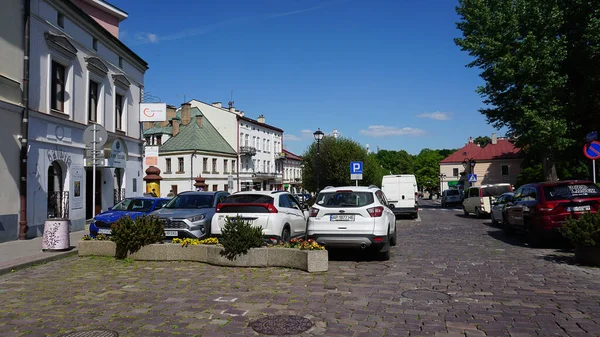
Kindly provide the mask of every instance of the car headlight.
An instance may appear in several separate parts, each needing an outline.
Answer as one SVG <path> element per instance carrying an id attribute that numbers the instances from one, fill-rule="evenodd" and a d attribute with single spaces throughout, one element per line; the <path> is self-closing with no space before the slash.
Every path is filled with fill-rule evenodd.
<path id="1" fill-rule="evenodd" d="M 198 215 L 191 217 L 186 220 L 189 220 L 191 222 L 196 222 L 204 219 L 205 217 L 205 215 L 203 214 L 199 214 L 201 215 Z"/>

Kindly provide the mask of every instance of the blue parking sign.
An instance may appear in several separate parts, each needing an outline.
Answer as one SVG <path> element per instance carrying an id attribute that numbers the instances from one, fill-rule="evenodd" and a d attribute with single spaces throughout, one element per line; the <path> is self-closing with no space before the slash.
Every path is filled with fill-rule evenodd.
<path id="1" fill-rule="evenodd" d="M 351 162 L 350 165 L 350 173 L 353 174 L 362 174 L 363 172 L 363 162 Z"/>

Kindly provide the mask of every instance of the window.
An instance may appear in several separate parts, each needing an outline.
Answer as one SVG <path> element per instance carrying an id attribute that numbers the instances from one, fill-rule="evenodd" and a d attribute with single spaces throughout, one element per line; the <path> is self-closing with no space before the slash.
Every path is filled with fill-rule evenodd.
<path id="1" fill-rule="evenodd" d="M 453 177 L 458 177 L 459 175 L 459 169 L 457 168 L 453 168 Z"/>
<path id="2" fill-rule="evenodd" d="M 99 86 L 97 82 L 91 81 L 89 82 L 88 105 L 88 120 L 91 121 L 96 122 L 97 120 L 98 101 L 99 91 Z"/>
<path id="3" fill-rule="evenodd" d="M 52 74 L 51 83 L 51 109 L 57 111 L 64 112 L 65 92 L 65 87 L 66 83 L 65 78 L 66 77 L 65 70 L 65 66 L 53 60 L 51 70 Z"/>
<path id="4" fill-rule="evenodd" d="M 124 58 L 120 57 L 118 59 L 118 64 L 119 68 L 123 68 L 123 59 Z"/>
<path id="5" fill-rule="evenodd" d="M 57 23 L 59 27 L 64 28 L 64 15 L 61 13 L 57 13 Z"/>
<path id="6" fill-rule="evenodd" d="M 98 49 L 98 40 L 95 38 L 93 38 L 92 41 L 92 48 L 97 51 Z"/>
<path id="7" fill-rule="evenodd" d="M 178 160 L 178 173 L 183 173 L 184 171 L 184 159 L 183 157 L 179 157 Z"/>
<path id="8" fill-rule="evenodd" d="M 156 145 L 162 145 L 162 137 L 163 136 L 160 135 L 156 136 Z"/>
<path id="9" fill-rule="evenodd" d="M 123 108 L 124 98 L 121 94 L 116 94 L 115 99 L 115 130 L 122 130 L 123 128 L 122 122 L 123 118 Z"/>
<path id="10" fill-rule="evenodd" d="M 217 159 L 213 159 L 212 162 L 212 171 L 213 173 L 217 173 Z"/>
<path id="11" fill-rule="evenodd" d="M 133 191 L 134 193 L 137 192 L 137 178 L 133 178 L 132 181 L 133 187 Z"/>
<path id="12" fill-rule="evenodd" d="M 218 185 L 214 184 L 212 188 L 213 191 L 218 191 Z"/>
<path id="13" fill-rule="evenodd" d="M 244 139 L 245 143 L 244 142 L 245 146 L 248 146 L 249 144 L 248 145 L 249 141 L 249 135 L 245 135 L 245 141 Z"/>
<path id="14" fill-rule="evenodd" d="M 166 172 L 164 173 L 171 173 L 172 169 L 172 163 L 170 158 L 167 158 L 166 161 Z"/>
<path id="15" fill-rule="evenodd" d="M 231 160 L 231 172 L 234 173 L 236 172 L 236 162 L 235 160 Z"/>
<path id="16" fill-rule="evenodd" d="M 177 195 L 178 193 L 178 185 L 171 185 L 171 190 L 173 194 L 173 195 Z"/>
<path id="17" fill-rule="evenodd" d="M 228 161 L 229 160 L 225 159 L 223 161 L 223 169 L 224 173 L 228 173 Z"/>
<path id="18" fill-rule="evenodd" d="M 208 158 L 203 158 L 203 172 L 206 173 L 208 172 Z"/>
<path id="19" fill-rule="evenodd" d="M 270 140 L 267 140 L 267 142 L 266 151 L 270 153 L 271 152 L 270 145 Z"/>
<path id="20" fill-rule="evenodd" d="M 509 174 L 509 166 L 507 165 L 502 165 L 501 170 L 502 177 L 503 176 L 508 176 Z"/>
<path id="21" fill-rule="evenodd" d="M 263 139 L 262 142 L 262 148 L 264 152 L 267 152 L 268 150 L 266 146 L 266 139 Z"/>
<path id="22" fill-rule="evenodd" d="M 226 184 L 224 186 L 224 191 L 228 191 L 229 190 L 229 186 L 230 185 Z"/>
<path id="23" fill-rule="evenodd" d="M 267 173 L 270 173 L 270 161 L 267 161 L 267 165 L 266 170 Z"/>

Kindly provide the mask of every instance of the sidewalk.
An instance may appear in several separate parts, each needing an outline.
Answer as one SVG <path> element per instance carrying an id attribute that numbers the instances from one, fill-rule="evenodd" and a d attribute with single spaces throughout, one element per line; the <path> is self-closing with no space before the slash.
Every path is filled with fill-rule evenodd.
<path id="1" fill-rule="evenodd" d="M 33 239 L 12 241 L 3 243 L 0 243 L 0 274 L 8 273 L 13 270 L 26 267 L 32 265 L 70 256 L 77 254 L 77 243 L 88 231 L 83 230 L 70 233 L 70 243 L 71 249 L 67 251 L 55 252 L 43 252 L 41 248 L 42 246 L 42 237 L 38 237 Z"/>

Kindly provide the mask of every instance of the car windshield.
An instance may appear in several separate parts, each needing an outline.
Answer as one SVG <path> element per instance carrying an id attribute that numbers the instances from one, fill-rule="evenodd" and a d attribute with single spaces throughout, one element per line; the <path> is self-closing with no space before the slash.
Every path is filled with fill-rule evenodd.
<path id="1" fill-rule="evenodd" d="M 173 209 L 181 209 L 185 208 L 187 209 L 194 208 L 192 209 L 201 208 L 209 208 L 213 207 L 213 203 L 214 195 L 208 194 L 179 194 L 172 199 L 166 204 L 164 208 Z"/>
<path id="2" fill-rule="evenodd" d="M 238 195 L 231 195 L 223 201 L 224 204 L 241 203 L 248 203 L 269 204 L 273 204 L 273 199 L 271 196 L 260 194 L 240 194 Z"/>
<path id="3" fill-rule="evenodd" d="M 543 187 L 546 200 L 550 201 L 555 200 L 566 200 L 575 198 L 600 197 L 600 188 L 592 183 L 582 183 L 580 184 L 561 184 L 553 186 L 547 186 Z"/>
<path id="4" fill-rule="evenodd" d="M 510 185 L 499 185 L 495 186 L 491 186 L 485 187 L 481 189 L 482 197 L 497 197 L 503 194 L 511 191 L 511 189 Z"/>
<path id="5" fill-rule="evenodd" d="M 461 193 L 457 190 L 447 190 L 447 196 L 456 196 L 460 194 Z"/>
<path id="6" fill-rule="evenodd" d="M 320 206 L 327 207 L 360 207 L 368 205 L 374 203 L 373 193 L 369 192 L 341 191 L 334 192 L 325 192 L 318 195 L 316 204 Z"/>
<path id="7" fill-rule="evenodd" d="M 111 210 L 118 211 L 126 211 L 143 212 L 147 212 L 151 210 L 154 203 L 154 200 L 129 198 L 123 200 L 115 205 Z"/>

